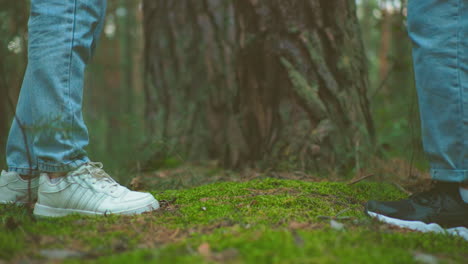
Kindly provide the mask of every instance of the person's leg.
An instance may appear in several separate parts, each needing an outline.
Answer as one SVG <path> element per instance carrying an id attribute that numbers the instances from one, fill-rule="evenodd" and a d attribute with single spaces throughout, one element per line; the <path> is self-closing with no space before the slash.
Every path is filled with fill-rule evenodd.
<path id="1" fill-rule="evenodd" d="M 413 43 L 413 54 L 416 86 L 418 92 L 422 129 L 423 144 L 431 166 L 431 175 L 434 180 L 449 182 L 462 182 L 468 180 L 468 64 L 466 58 L 468 43 L 466 32 L 468 27 L 467 1 L 459 0 L 411 0 L 408 7 L 408 30 Z"/>
<path id="2" fill-rule="evenodd" d="M 89 60 L 102 27 L 105 13 L 105 0 L 32 0 L 28 28 L 28 64 L 25 74 L 15 115 L 8 139 L 6 152 L 9 172 L 2 172 L 0 179 L 0 203 L 19 202 L 25 202 L 30 187 L 33 200 L 37 195 L 38 179 L 32 179 L 30 184 L 19 176 L 37 176 L 41 171 L 52 172 L 62 172 L 72 170 L 89 161 L 83 149 L 88 143 L 87 131 L 82 118 L 81 111 L 84 69 Z"/>
<path id="3" fill-rule="evenodd" d="M 459 227 L 468 226 L 468 205 L 461 199 L 459 189 L 462 183 L 468 180 L 468 55 L 468 9 L 467 2 L 463 0 L 413 0 L 408 2 L 408 31 L 413 44 L 413 54 L 415 77 L 420 109 L 423 144 L 431 166 L 431 174 L 433 179 L 440 182 L 435 188 L 428 192 L 417 194 L 406 200 L 391 202 L 382 202 L 370 201 L 366 207 L 367 213 L 384 221 L 391 222 L 395 224 L 403 222 L 402 226 L 422 230 L 433 228 L 424 224 L 435 223 L 445 227 Z M 425 225 L 422 229 L 420 224 Z M 468 240 L 468 235 L 464 234 Z"/>
<path id="4" fill-rule="evenodd" d="M 106 0 L 32 0 L 29 24 L 28 65 L 24 80 L 18 105 L 17 116 L 26 133 L 27 141 L 23 140 L 22 130 L 17 121 L 13 123 L 7 146 L 7 159 L 10 173 L 2 172 L 0 179 L 0 203 L 24 201 L 17 198 L 27 190 L 25 182 L 20 179 L 18 174 L 41 174 L 37 191 L 38 199 L 33 213 L 38 216 L 55 217 L 74 213 L 95 215 L 116 214 L 137 214 L 157 209 L 159 205 L 157 201 L 151 194 L 131 191 L 115 182 L 102 168 L 102 164 L 89 161 L 84 149 L 88 143 L 88 133 L 82 117 L 82 107 L 83 85 L 85 66 L 89 61 L 103 25 Z M 66 173 L 51 181 L 51 174 Z M 37 180 L 33 187 L 37 187 Z"/>
<path id="5" fill-rule="evenodd" d="M 11 173 L 29 174 L 29 162 L 35 173 L 40 172 L 38 199 L 33 212 L 36 216 L 55 217 L 74 213 L 91 215 L 120 214 L 137 214 L 157 209 L 159 205 L 157 201 L 151 194 L 131 191 L 115 182 L 102 168 L 102 163 L 90 162 L 84 149 L 88 143 L 88 133 L 82 117 L 82 104 L 84 72 L 103 25 L 106 0 L 32 0 L 29 24 L 28 63 L 18 106 L 18 119 L 26 128 L 27 144 L 23 140 L 19 124 L 15 121 L 8 143 L 7 160 Z M 15 175 L 2 173 L 0 187 L 17 186 L 22 184 Z M 53 174 L 60 177 L 51 180 Z M 0 197 L 0 201 L 9 200 Z M 16 195 L 17 191 L 8 196 Z M 29 158 L 26 150 L 30 151 Z"/>
<path id="6" fill-rule="evenodd" d="M 30 165 L 35 175 L 39 172 L 66 172 L 77 168 L 89 161 L 84 149 L 88 143 L 88 133 L 82 117 L 82 103 L 84 74 L 85 68 L 91 57 L 93 49 L 103 25 L 106 0 L 32 0 L 30 17 L 28 27 L 28 64 L 21 91 L 16 113 L 18 119 L 23 126 L 26 134 L 27 144 L 24 139 L 23 132 L 18 123 L 14 120 L 10 133 L 7 145 L 7 161 L 10 171 L 15 171 L 21 174 L 29 174 Z"/>

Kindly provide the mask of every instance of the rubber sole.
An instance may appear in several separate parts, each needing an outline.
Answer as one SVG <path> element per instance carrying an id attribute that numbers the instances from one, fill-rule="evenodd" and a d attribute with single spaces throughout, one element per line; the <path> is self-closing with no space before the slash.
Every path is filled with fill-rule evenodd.
<path id="1" fill-rule="evenodd" d="M 423 222 L 419 221 L 410 221 L 393 218 L 375 213 L 370 211 L 365 212 L 371 217 L 388 224 L 400 227 L 422 232 L 431 232 L 448 234 L 462 237 L 468 242 L 468 228 L 464 227 L 457 227 L 445 229 L 439 225 L 435 223 L 427 224 Z"/>
<path id="2" fill-rule="evenodd" d="M 108 211 L 104 212 L 100 212 L 81 210 L 76 209 L 56 208 L 43 205 L 36 203 L 35 207 L 33 212 L 35 216 L 41 218 L 58 217 L 62 217 L 73 214 L 76 214 L 92 216 L 103 216 L 112 214 L 121 215 L 135 215 L 156 210 L 159 208 L 159 204 L 156 200 L 146 205 L 128 210 L 115 212 Z"/>

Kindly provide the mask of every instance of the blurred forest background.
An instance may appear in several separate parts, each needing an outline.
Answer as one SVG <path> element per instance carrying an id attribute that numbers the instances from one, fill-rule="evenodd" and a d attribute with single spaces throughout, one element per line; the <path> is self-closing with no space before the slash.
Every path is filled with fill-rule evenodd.
<path id="1" fill-rule="evenodd" d="M 270 1 L 189 0 L 179 1 L 153 0 L 109 0 L 105 27 L 95 56 L 86 76 L 84 115 L 90 132 L 90 144 L 87 150 L 92 160 L 102 161 L 108 170 L 124 181 L 126 174 L 177 166 L 183 163 L 215 164 L 228 169 L 251 168 L 279 171 L 299 171 L 321 175 L 355 175 L 394 158 L 423 169 L 427 167 L 420 142 L 419 121 L 411 60 L 411 44 L 406 32 L 406 0 L 310 1 L 280 0 Z M 5 145 L 13 112 L 7 100 L 16 103 L 27 59 L 27 37 L 28 1 L 0 0 L 0 150 L 0 167 L 5 168 Z"/>

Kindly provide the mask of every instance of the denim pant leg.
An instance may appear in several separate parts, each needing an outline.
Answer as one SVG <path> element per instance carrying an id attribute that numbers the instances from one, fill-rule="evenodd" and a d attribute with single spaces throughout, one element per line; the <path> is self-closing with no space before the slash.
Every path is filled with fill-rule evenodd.
<path id="1" fill-rule="evenodd" d="M 92 53 L 103 26 L 106 6 L 106 0 L 31 0 L 31 11 L 28 26 L 28 63 L 21 90 L 16 112 L 16 118 L 13 122 L 7 144 L 7 161 L 10 171 L 17 171 L 22 174 L 29 174 L 32 168 L 34 174 L 41 172 L 66 172 L 78 167 L 89 160 L 84 149 L 88 143 L 88 133 L 82 117 L 82 103 L 85 68 L 91 58 Z"/>
<path id="2" fill-rule="evenodd" d="M 467 33 L 468 25 L 467 0 L 410 0 L 408 4 L 408 31 L 413 43 L 413 55 L 416 84 L 418 95 L 422 126 L 422 135 L 424 148 L 430 161 L 432 178 L 436 180 L 452 182 L 460 182 L 468 180 L 468 59 L 468 37 Z"/>

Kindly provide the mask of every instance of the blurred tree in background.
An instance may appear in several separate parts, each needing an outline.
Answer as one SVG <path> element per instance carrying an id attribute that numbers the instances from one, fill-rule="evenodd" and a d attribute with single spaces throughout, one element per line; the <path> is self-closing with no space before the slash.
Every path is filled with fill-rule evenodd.
<path id="1" fill-rule="evenodd" d="M 415 153 L 421 153 L 418 126 L 417 107 L 411 67 L 410 42 L 406 35 L 406 8 L 403 0 L 357 0 L 355 4 L 347 0 L 275 1 L 186 0 L 182 1 L 156 0 L 109 0 L 105 28 L 94 59 L 88 70 L 85 91 L 85 119 L 89 127 L 91 140 L 88 151 L 92 159 L 102 161 L 114 172 L 123 176 L 127 168 L 152 169 L 191 160 L 215 160 L 227 167 L 259 166 L 277 169 L 297 169 L 307 171 L 360 168 L 375 150 L 384 157 L 399 156 L 410 160 L 408 145 Z M 7 103 L 6 90 L 15 104 L 26 62 L 27 25 L 28 7 L 27 1 L 0 0 L 0 141 L 0 165 L 5 168 L 4 145 L 13 114 Z"/>
<path id="2" fill-rule="evenodd" d="M 28 6 L 27 1 L 15 2 L 17 1 L 0 0 L 0 151 L 0 166 L 5 169 L 5 155 L 4 153 L 6 141 L 13 116 L 13 111 L 12 106 L 15 105 L 21 83 L 27 60 L 27 34 Z"/>
<path id="3" fill-rule="evenodd" d="M 406 22 L 406 0 L 390 0 L 368 1 L 358 1 L 358 15 L 364 32 L 363 37 L 366 48 L 366 53 L 369 63 L 370 88 L 369 98 L 372 103 L 372 111 L 377 130 L 379 134 L 378 147 L 386 157 L 399 157 L 414 163 L 418 166 L 423 168 L 428 166 L 422 148 L 420 133 L 420 124 L 416 92 L 413 76 L 411 50 L 411 43 L 407 35 Z"/>

